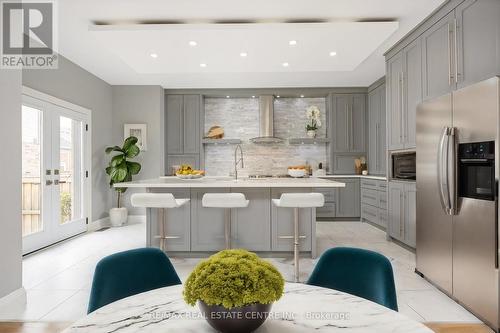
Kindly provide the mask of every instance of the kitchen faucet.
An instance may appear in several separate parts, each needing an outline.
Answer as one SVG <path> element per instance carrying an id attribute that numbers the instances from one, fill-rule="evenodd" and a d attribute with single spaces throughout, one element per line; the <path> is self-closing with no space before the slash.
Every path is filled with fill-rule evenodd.
<path id="1" fill-rule="evenodd" d="M 239 179 L 238 178 L 238 172 L 237 167 L 240 162 L 241 162 L 241 168 L 244 168 L 243 153 L 242 148 L 240 144 L 237 144 L 234 153 L 234 170 L 235 180 Z M 237 154 L 239 148 L 240 153 L 240 157 L 237 161 Z"/>

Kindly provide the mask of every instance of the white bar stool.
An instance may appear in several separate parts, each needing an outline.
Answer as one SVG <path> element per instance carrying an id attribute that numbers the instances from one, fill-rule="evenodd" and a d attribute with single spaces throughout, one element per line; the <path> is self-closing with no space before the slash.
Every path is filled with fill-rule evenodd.
<path id="1" fill-rule="evenodd" d="M 235 208 L 243 208 L 248 206 L 249 202 L 246 198 L 244 194 L 240 193 L 207 193 L 203 195 L 202 202 L 202 207 L 213 208 L 224 208 L 225 210 L 224 226 L 225 242 L 225 248 L 230 250 L 231 246 L 231 210 Z"/>
<path id="2" fill-rule="evenodd" d="M 283 193 L 279 199 L 272 199 L 273 204 L 278 207 L 285 208 L 294 208 L 294 277 L 294 281 L 299 283 L 299 208 L 315 208 L 324 206 L 324 195 L 320 193 Z"/>
<path id="3" fill-rule="evenodd" d="M 180 236 L 167 236 L 165 233 L 165 225 L 167 218 L 166 209 L 174 208 L 178 208 L 183 206 L 191 199 L 177 199 L 170 193 L 135 193 L 131 195 L 131 203 L 133 207 L 150 208 L 159 208 L 160 215 L 159 219 L 160 226 L 160 235 L 155 236 L 156 239 L 160 239 L 160 249 L 165 252 L 165 241 L 168 239 L 176 239 Z"/>

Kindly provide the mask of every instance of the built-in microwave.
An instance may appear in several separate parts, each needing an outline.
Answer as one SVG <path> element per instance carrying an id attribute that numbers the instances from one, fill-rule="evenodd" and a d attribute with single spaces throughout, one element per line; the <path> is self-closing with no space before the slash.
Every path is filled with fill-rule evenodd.
<path id="1" fill-rule="evenodd" d="M 401 180 L 416 180 L 416 152 L 396 152 L 391 154 L 391 162 L 392 166 L 391 171 L 391 178 Z"/>

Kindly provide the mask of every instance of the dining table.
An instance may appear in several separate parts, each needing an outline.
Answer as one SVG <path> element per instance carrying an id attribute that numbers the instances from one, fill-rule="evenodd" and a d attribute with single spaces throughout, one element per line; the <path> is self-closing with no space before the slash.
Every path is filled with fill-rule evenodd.
<path id="1" fill-rule="evenodd" d="M 259 333 L 327 332 L 350 332 L 433 333 L 426 326 L 397 312 L 366 299 L 336 290 L 304 284 L 286 282 L 282 297 L 274 303 L 267 319 L 255 332 Z M 190 306 L 184 300 L 182 295 L 183 285 L 177 285 L 157 289 L 135 295 L 116 301 L 98 309 L 77 321 L 64 331 L 64 333 L 81 333 L 90 332 L 94 333 L 159 332 L 215 332 L 202 315 L 197 306 Z"/>

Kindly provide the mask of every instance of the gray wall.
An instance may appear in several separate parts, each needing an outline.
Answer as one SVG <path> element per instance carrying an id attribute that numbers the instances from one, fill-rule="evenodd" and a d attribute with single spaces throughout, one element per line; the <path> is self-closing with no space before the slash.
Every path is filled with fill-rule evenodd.
<path id="1" fill-rule="evenodd" d="M 0 267 L 0 298 L 22 287 L 22 255 L 21 222 L 21 108 L 21 71 L 0 69 L 0 109 L 1 113 L 0 132 L 0 142 L 4 143 L 2 149 L 2 161 L 0 165 L 0 173 L 3 177 L 0 189 Z"/>
<path id="2" fill-rule="evenodd" d="M 164 160 L 163 156 L 164 150 L 163 126 L 164 106 L 164 91 L 162 87 L 158 86 L 113 86 L 113 144 L 121 145 L 124 138 L 124 124 L 129 123 L 143 123 L 147 124 L 147 150 L 140 153 L 137 160 L 142 166 L 141 172 L 134 179 L 138 180 L 141 179 L 156 178 L 163 173 L 163 169 Z M 145 214 L 144 210 L 130 207 L 130 194 L 134 192 L 129 189 L 123 199 L 123 205 L 129 208 L 129 214 Z"/>
<path id="3" fill-rule="evenodd" d="M 22 84 L 26 86 L 64 100 L 92 110 L 92 215 L 91 220 L 93 221 L 107 216 L 107 212 L 111 205 L 111 191 L 109 190 L 107 176 L 104 171 L 107 163 L 107 157 L 104 152 L 105 147 L 113 143 L 111 130 L 112 126 L 112 89 L 110 85 L 63 57 L 59 55 L 59 68 L 55 70 L 23 70 Z"/>
<path id="4" fill-rule="evenodd" d="M 309 163 L 315 167 L 321 161 L 326 168 L 328 159 L 326 144 L 310 145 L 291 145 L 287 143 L 259 145 L 250 143 L 249 139 L 259 135 L 259 102 L 257 98 L 205 98 L 205 134 L 213 125 L 218 125 L 224 128 L 226 138 L 238 138 L 243 140 L 242 146 L 244 154 L 245 169 L 240 171 L 241 175 L 256 174 L 271 174 L 275 175 L 286 174 L 288 166 Z M 293 138 L 306 138 L 305 125 L 307 120 L 306 115 L 306 108 L 314 104 L 321 110 L 322 124 L 317 133 L 317 137 L 325 137 L 327 125 L 326 118 L 326 100 L 323 96 L 316 98 L 279 98 L 274 101 L 274 127 L 275 135 L 284 139 Z M 235 147 L 231 145 L 205 145 L 205 169 L 208 175 L 215 176 L 226 176 L 234 169 L 233 165 L 234 161 L 233 156 Z"/>

